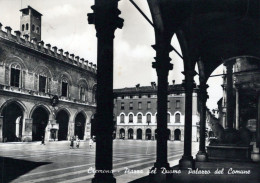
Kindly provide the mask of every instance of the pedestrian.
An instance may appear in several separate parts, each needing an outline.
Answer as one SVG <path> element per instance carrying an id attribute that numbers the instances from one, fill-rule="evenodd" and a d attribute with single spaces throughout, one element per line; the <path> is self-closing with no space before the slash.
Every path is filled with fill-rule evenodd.
<path id="1" fill-rule="evenodd" d="M 42 134 L 41 139 L 41 145 L 45 145 L 44 136 Z"/>
<path id="2" fill-rule="evenodd" d="M 79 148 L 80 140 L 77 135 L 76 137 L 76 147 Z"/>
<path id="3" fill-rule="evenodd" d="M 92 149 L 93 142 L 92 138 L 90 138 L 89 143 L 90 149 Z"/>
<path id="4" fill-rule="evenodd" d="M 70 140 L 71 141 L 70 145 L 70 148 L 74 148 L 74 137 L 72 136 Z"/>

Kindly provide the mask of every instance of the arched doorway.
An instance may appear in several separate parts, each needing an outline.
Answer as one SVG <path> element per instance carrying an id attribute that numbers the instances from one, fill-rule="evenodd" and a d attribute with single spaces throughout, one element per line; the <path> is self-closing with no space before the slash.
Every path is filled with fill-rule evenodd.
<path id="1" fill-rule="evenodd" d="M 59 125 L 58 138 L 58 140 L 67 140 L 68 138 L 67 139 L 68 131 L 69 115 L 65 110 L 62 110 L 58 112 L 56 116 L 56 120 Z"/>
<path id="2" fill-rule="evenodd" d="M 119 138 L 121 139 L 124 139 L 125 137 L 125 131 L 123 128 L 121 129 L 120 130 Z"/>
<path id="3" fill-rule="evenodd" d="M 38 107 L 33 111 L 32 116 L 33 123 L 32 132 L 32 141 L 40 141 L 45 135 L 45 129 L 48 123 L 49 118 L 49 114 L 47 110 L 43 107 Z"/>
<path id="4" fill-rule="evenodd" d="M 146 140 L 151 140 L 151 129 L 146 129 Z"/>
<path id="5" fill-rule="evenodd" d="M 180 129 L 175 129 L 174 132 L 174 140 L 176 140 L 180 141 L 181 139 L 181 133 Z"/>
<path id="6" fill-rule="evenodd" d="M 79 136 L 77 137 L 81 140 L 85 139 L 84 138 L 85 125 L 86 119 L 83 113 L 82 112 L 78 114 L 77 115 L 75 119 L 75 131 L 74 135 L 77 136 Z"/>
<path id="7" fill-rule="evenodd" d="M 137 129 L 137 140 L 142 140 L 142 130 L 141 129 Z"/>
<path id="8" fill-rule="evenodd" d="M 129 129 L 128 132 L 128 139 L 133 139 L 133 129 Z"/>
<path id="9" fill-rule="evenodd" d="M 3 134 L 2 132 L 3 138 L 3 142 L 9 142 L 20 141 L 22 137 L 23 118 L 23 110 L 16 102 L 12 102 L 3 108 L 3 110 L 1 116 L 3 116 Z"/>

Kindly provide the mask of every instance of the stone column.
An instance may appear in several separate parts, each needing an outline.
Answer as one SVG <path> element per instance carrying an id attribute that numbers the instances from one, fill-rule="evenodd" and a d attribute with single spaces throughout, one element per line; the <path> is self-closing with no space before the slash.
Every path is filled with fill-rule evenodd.
<path id="1" fill-rule="evenodd" d="M 170 169 L 168 161 L 167 146 L 167 142 L 169 135 L 168 136 L 167 125 L 167 113 L 168 107 L 167 109 L 168 93 L 168 76 L 169 70 L 172 70 L 173 66 L 174 65 L 170 64 L 171 59 L 169 56 L 169 54 L 173 49 L 168 39 L 162 35 L 157 35 L 156 39 L 156 43 L 157 44 L 152 47 L 156 50 L 156 55 L 155 60 L 157 61 L 153 63 L 153 68 L 155 68 L 157 73 L 158 80 L 157 95 L 157 131 L 157 146 L 156 161 L 154 165 L 153 169 L 157 169 L 158 174 L 162 168 Z"/>
<path id="2" fill-rule="evenodd" d="M 256 145 L 259 149 L 260 145 L 260 91 L 258 91 L 258 94 L 257 99 L 258 97 L 257 103 L 257 107 L 258 111 L 257 118 L 258 122 L 257 120 L 257 130 L 256 139 L 257 137 L 256 141 Z"/>
<path id="3" fill-rule="evenodd" d="M 236 120 L 235 127 L 238 131 L 240 126 L 240 120 L 239 122 L 240 116 L 240 104 L 239 97 L 240 99 L 239 93 L 239 89 L 240 88 L 236 87 Z"/>
<path id="4" fill-rule="evenodd" d="M 0 142 L 3 142 L 3 116 L 0 116 Z"/>
<path id="5" fill-rule="evenodd" d="M 32 132 L 33 120 L 30 118 L 26 119 L 25 120 L 25 125 L 24 130 L 22 134 L 22 141 L 27 141 L 25 142 L 32 141 Z"/>
<path id="6" fill-rule="evenodd" d="M 185 115 L 184 134 L 184 153 L 181 160 L 179 161 L 179 165 L 180 169 L 194 168 L 194 161 L 191 153 L 192 151 L 191 144 L 192 146 L 192 97 L 194 85 L 194 81 L 193 79 L 196 74 L 196 72 L 192 69 L 188 69 L 183 73 L 185 76 L 185 80 L 184 84 L 185 92 Z"/>
<path id="7" fill-rule="evenodd" d="M 233 71 L 233 64 L 236 62 L 234 61 L 230 61 L 223 64 L 227 67 L 226 68 L 227 72 L 226 73 L 227 78 L 226 93 L 227 93 L 226 98 L 226 121 L 228 131 L 233 129 L 233 117 L 234 113 L 233 102 L 233 77 L 232 79 Z"/>
<path id="8" fill-rule="evenodd" d="M 114 33 L 117 28 L 122 28 L 123 24 L 123 19 L 119 18 L 120 11 L 118 9 L 118 0 L 96 0 L 94 6 L 91 6 L 95 13 L 88 14 L 88 19 L 90 24 L 95 24 L 97 34 L 96 35 L 98 39 L 97 58 L 97 83 L 96 100 L 97 106 L 96 111 L 97 117 L 97 121 L 96 153 L 95 166 L 98 171 L 95 176 L 92 180 L 93 183 L 112 183 L 117 182 L 112 173 L 113 161 L 112 157 L 113 153 L 113 140 L 112 136 L 114 127 L 113 124 L 113 45 Z"/>
<path id="9" fill-rule="evenodd" d="M 202 84 L 202 81 L 199 87 L 199 96 L 200 114 L 200 129 L 199 133 L 200 133 L 199 151 L 196 156 L 196 161 L 198 161 L 203 162 L 208 160 L 208 157 L 205 148 L 205 141 L 206 123 L 206 102 L 208 97 L 207 92 L 208 85 L 204 81 Z"/>

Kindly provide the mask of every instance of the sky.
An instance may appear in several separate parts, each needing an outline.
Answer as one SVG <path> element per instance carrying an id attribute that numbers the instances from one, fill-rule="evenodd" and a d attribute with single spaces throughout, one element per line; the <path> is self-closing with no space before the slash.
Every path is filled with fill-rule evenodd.
<path id="1" fill-rule="evenodd" d="M 87 17 L 87 13 L 92 13 L 93 11 L 90 7 L 94 4 L 94 0 L 6 0 L 0 0 L 0 21 L 3 25 L 3 30 L 5 26 L 10 26 L 13 31 L 20 29 L 20 18 L 21 14 L 20 9 L 25 8 L 29 5 L 38 11 L 42 14 L 42 39 L 46 44 L 48 43 L 52 45 L 74 54 L 91 62 L 96 63 L 97 55 L 97 44 L 96 31 L 93 25 L 88 24 Z M 121 12 L 120 17 L 124 19 L 124 24 L 123 29 L 117 29 L 115 33 L 114 46 L 114 88 L 135 87 L 136 83 L 142 86 L 150 85 L 154 80 L 157 84 L 157 76 L 155 71 L 152 67 L 152 62 L 154 62 L 155 50 L 150 46 L 155 44 L 154 33 L 152 26 L 148 23 L 130 2 L 129 0 L 121 0 L 118 5 Z M 208 84 L 209 84 L 208 92 L 210 97 L 206 103 L 209 109 L 217 108 L 217 101 L 221 98 L 223 94 L 221 86 L 222 82 L 222 77 L 209 78 Z M 183 70 L 183 61 L 173 50 L 170 55 L 174 69 L 170 71 L 168 79 L 170 85 L 174 79 L 176 84 L 181 84 L 184 77 L 181 73 Z M 134 0 L 148 17 L 152 20 L 148 5 L 146 0 Z M 172 40 L 172 45 L 181 53 L 177 38 L 174 36 Z M 220 67 L 213 72 L 213 74 L 221 74 L 224 68 Z M 198 75 L 194 78 L 198 85 Z"/>

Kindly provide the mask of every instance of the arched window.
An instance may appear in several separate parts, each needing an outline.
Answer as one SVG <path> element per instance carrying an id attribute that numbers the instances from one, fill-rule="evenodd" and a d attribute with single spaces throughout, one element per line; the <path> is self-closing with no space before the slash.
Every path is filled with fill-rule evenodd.
<path id="1" fill-rule="evenodd" d="M 124 114 L 121 114 L 120 117 L 120 123 L 124 123 Z"/>
<path id="2" fill-rule="evenodd" d="M 61 96 L 68 97 L 68 80 L 64 78 L 63 77 L 62 81 L 61 85 L 62 83 L 62 87 Z"/>
<path id="3" fill-rule="evenodd" d="M 147 118 L 147 122 L 148 124 L 151 123 L 151 114 L 147 114 L 146 116 Z"/>
<path id="4" fill-rule="evenodd" d="M 96 101 L 96 85 L 94 85 L 92 91 L 93 92 L 92 95 L 92 102 L 95 103 Z"/>
<path id="5" fill-rule="evenodd" d="M 20 65 L 16 64 L 13 64 L 11 67 L 11 73 L 10 78 L 11 76 L 10 81 L 10 85 L 16 87 L 20 87 L 21 85 L 21 69 Z"/>
<path id="6" fill-rule="evenodd" d="M 142 115 L 140 114 L 138 114 L 138 123 L 142 123 Z"/>
<path id="7" fill-rule="evenodd" d="M 175 115 L 175 123 L 180 123 L 180 114 L 178 113 L 176 114 Z"/>
<path id="8" fill-rule="evenodd" d="M 42 92 L 46 93 L 47 91 L 47 77 L 44 75 L 39 75 L 39 91 Z"/>
<path id="9" fill-rule="evenodd" d="M 171 114 L 167 113 L 167 123 L 170 123 L 170 115 Z"/>
<path id="10" fill-rule="evenodd" d="M 26 26 L 26 30 L 30 29 L 29 28 L 29 24 L 27 22 Z"/>
<path id="11" fill-rule="evenodd" d="M 131 113 L 129 116 L 129 123 L 133 123 L 133 115 Z"/>
<path id="12" fill-rule="evenodd" d="M 35 25 L 33 23 L 32 28 L 33 33 L 35 30 Z"/>
<path id="13" fill-rule="evenodd" d="M 23 32 L 25 27 L 23 23 L 22 28 L 22 30 Z"/>

